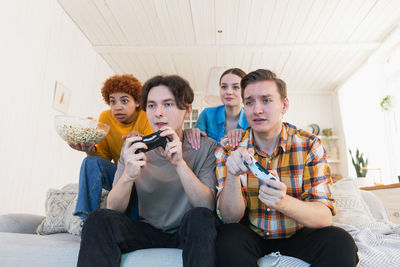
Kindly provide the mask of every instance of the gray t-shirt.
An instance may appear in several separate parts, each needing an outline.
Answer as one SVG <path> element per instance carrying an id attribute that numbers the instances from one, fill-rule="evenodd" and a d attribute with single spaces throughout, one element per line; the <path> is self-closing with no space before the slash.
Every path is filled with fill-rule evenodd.
<path id="1" fill-rule="evenodd" d="M 138 197 L 139 209 L 139 215 L 142 220 L 161 230 L 168 231 L 179 227 L 182 218 L 192 207 L 184 190 L 174 166 L 162 154 L 163 148 L 160 147 L 146 153 L 146 166 L 142 168 L 141 173 L 135 182 Z M 211 188 L 215 194 L 216 178 L 215 170 L 216 166 L 216 160 L 214 154 L 216 147 L 216 142 L 212 139 L 208 137 L 201 137 L 201 146 L 199 150 L 194 150 L 187 140 L 186 136 L 184 136 L 182 147 L 183 158 L 201 182 Z M 122 153 L 118 165 L 113 184 L 115 185 L 123 173 L 125 165 Z"/>

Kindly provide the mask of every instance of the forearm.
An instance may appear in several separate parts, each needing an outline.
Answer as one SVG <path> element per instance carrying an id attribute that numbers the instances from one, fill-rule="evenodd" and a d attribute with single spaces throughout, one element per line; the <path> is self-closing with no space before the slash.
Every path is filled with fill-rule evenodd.
<path id="1" fill-rule="evenodd" d="M 225 184 L 220 196 L 219 203 L 219 207 L 222 218 L 225 223 L 239 222 L 244 215 L 246 206 L 245 205 L 245 201 L 243 200 L 241 183 L 240 178 L 232 175 L 228 172 Z"/>
<path id="2" fill-rule="evenodd" d="M 176 170 L 180 179 L 185 192 L 190 202 L 193 207 L 206 207 L 212 210 L 216 209 L 215 208 L 215 198 L 214 193 L 211 188 L 201 182 L 193 172 L 188 166 L 185 161 L 184 161 L 176 166 Z"/>
<path id="3" fill-rule="evenodd" d="M 320 228 L 332 225 L 332 214 L 329 208 L 324 204 L 318 201 L 308 202 L 297 199 L 290 196 L 286 195 L 283 201 L 278 210 L 287 216 L 292 218 L 301 224 L 307 227 L 314 228 Z"/>
<path id="4" fill-rule="evenodd" d="M 126 209 L 129 203 L 131 193 L 133 185 L 134 182 L 131 180 L 127 180 L 124 173 L 118 181 L 117 184 L 113 187 L 108 196 L 107 201 L 107 208 L 122 212 L 124 212 Z"/>

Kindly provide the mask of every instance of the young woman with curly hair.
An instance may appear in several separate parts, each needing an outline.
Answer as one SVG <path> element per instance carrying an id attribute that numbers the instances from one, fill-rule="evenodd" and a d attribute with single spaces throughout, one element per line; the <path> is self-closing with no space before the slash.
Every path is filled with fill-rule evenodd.
<path id="1" fill-rule="evenodd" d="M 100 114 L 99 121 L 105 123 L 110 126 L 110 130 L 106 138 L 99 143 L 87 147 L 83 144 L 73 143 L 69 144 L 72 148 L 81 151 L 86 152 L 88 156 L 83 160 L 80 172 L 79 189 L 77 203 L 74 215 L 81 217 L 84 223 L 89 213 L 100 207 L 101 189 L 111 190 L 112 185 L 124 139 L 127 135 L 147 135 L 154 132 L 147 119 L 146 113 L 139 107 L 142 85 L 132 74 L 125 74 L 123 75 L 115 75 L 106 80 L 101 91 L 104 101 L 110 106 L 109 110 L 104 111 Z"/>

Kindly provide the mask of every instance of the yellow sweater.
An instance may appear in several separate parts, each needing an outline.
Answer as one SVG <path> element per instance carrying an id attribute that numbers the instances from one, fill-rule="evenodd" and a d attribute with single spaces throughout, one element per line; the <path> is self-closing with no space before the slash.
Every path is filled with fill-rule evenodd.
<path id="1" fill-rule="evenodd" d="M 115 118 L 110 110 L 106 110 L 101 113 L 99 117 L 99 122 L 103 122 L 110 126 L 110 130 L 106 138 L 96 145 L 97 151 L 94 155 L 102 157 L 110 161 L 113 160 L 116 164 L 119 159 L 121 150 L 124 142 L 123 136 L 127 136 L 131 131 L 135 131 L 141 134 L 146 135 L 150 134 L 154 132 L 149 123 L 147 119 L 146 113 L 142 110 L 139 111 L 134 121 L 128 124 L 121 123 Z"/>

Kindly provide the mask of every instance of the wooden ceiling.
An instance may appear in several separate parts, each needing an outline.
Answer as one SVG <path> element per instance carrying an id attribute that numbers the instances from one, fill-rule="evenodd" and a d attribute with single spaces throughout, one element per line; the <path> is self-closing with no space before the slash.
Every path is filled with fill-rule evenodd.
<path id="1" fill-rule="evenodd" d="M 271 69 L 287 82 L 289 92 L 304 93 L 331 93 L 364 63 L 394 29 L 399 26 L 400 14 L 400 0 L 394 0 L 58 0 L 58 2 L 92 44 L 94 50 L 98 52 L 116 73 L 132 73 L 143 81 L 159 73 L 178 74 L 188 79 L 198 95 L 203 95 L 206 89 L 209 70 L 213 66 L 239 67 L 247 71 L 263 68 Z"/>

